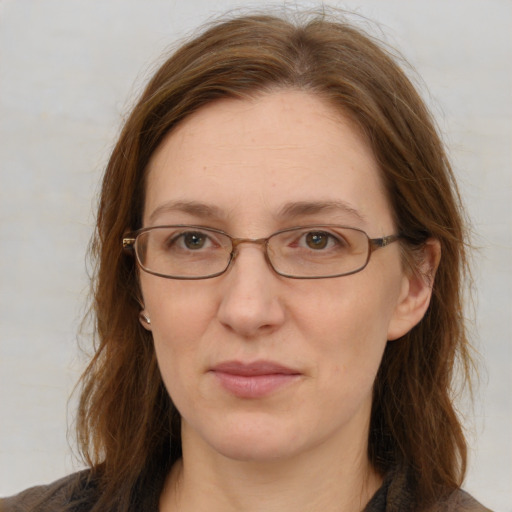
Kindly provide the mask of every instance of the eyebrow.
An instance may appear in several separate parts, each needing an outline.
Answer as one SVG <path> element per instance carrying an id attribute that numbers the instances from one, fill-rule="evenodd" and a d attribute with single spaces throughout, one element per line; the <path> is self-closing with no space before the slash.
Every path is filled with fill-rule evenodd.
<path id="1" fill-rule="evenodd" d="M 152 222 L 160 215 L 166 213 L 179 212 L 188 214 L 199 217 L 205 217 L 217 219 L 221 219 L 225 218 L 225 215 L 221 209 L 216 206 L 194 201 L 169 201 L 159 206 L 153 211 L 149 217 L 149 221 Z"/>
<path id="2" fill-rule="evenodd" d="M 332 213 L 330 212 L 347 214 L 355 218 L 364 223 L 366 220 L 364 216 L 356 209 L 347 202 L 335 200 L 337 201 L 326 200 L 328 201 L 307 201 L 291 202 L 284 205 L 278 212 L 278 218 L 284 218 L 314 215 L 320 213 Z"/>
<path id="3" fill-rule="evenodd" d="M 304 216 L 309 216 L 321 213 L 340 213 L 347 214 L 355 218 L 364 223 L 366 220 L 360 212 L 349 204 L 343 201 L 337 201 L 328 200 L 326 201 L 300 201 L 287 203 L 281 207 L 277 213 L 276 218 L 281 220 Z M 161 214 L 176 212 L 184 213 L 198 217 L 208 218 L 217 220 L 226 218 L 227 216 L 223 210 L 217 206 L 195 201 L 169 201 L 159 206 L 153 211 L 149 217 L 150 224 Z"/>

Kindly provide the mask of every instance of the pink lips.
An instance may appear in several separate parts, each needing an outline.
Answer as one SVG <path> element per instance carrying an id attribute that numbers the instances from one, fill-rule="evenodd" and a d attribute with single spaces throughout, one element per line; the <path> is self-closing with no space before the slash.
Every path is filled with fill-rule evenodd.
<path id="1" fill-rule="evenodd" d="M 289 383 L 297 379 L 301 374 L 297 371 L 269 361 L 258 361 L 247 364 L 236 361 L 227 361 L 213 367 L 210 371 L 215 375 L 222 387 L 230 393 L 240 398 L 259 398 L 268 395 Z"/>

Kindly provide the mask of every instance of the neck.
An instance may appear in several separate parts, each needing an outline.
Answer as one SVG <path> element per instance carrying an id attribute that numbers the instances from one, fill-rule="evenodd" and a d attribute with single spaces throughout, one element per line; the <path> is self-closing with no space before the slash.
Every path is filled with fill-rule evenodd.
<path id="1" fill-rule="evenodd" d="M 246 461 L 234 460 L 207 449 L 197 437 L 190 445 L 184 437 L 183 459 L 177 462 L 168 477 L 160 502 L 160 512 L 199 512 L 203 511 L 214 512 L 253 512 L 286 511 L 361 512 L 383 480 L 373 469 L 367 458 L 366 442 L 357 443 L 342 447 L 334 447 L 329 443 L 286 460 L 272 461 Z"/>

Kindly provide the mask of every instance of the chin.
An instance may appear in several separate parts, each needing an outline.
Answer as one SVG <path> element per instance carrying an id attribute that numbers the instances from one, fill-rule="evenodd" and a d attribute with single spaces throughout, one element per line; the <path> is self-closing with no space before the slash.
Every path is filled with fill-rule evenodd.
<path id="1" fill-rule="evenodd" d="M 263 463 L 289 459 L 295 455 L 297 451 L 290 445 L 289 441 L 279 442 L 273 442 L 266 439 L 254 439 L 236 440 L 232 439 L 225 443 L 220 444 L 216 449 L 222 455 L 227 458 L 238 461 Z"/>
<path id="2" fill-rule="evenodd" d="M 301 451 L 302 443 L 298 440 L 301 436 L 288 425 L 279 425 L 274 421 L 268 421 L 268 418 L 247 418 L 243 419 L 239 418 L 232 418 L 230 422 L 225 420 L 216 426 L 219 428 L 209 428 L 203 432 L 197 431 L 190 436 L 198 434 L 209 447 L 221 455 L 230 459 L 241 461 L 261 462 L 261 463 L 287 459 Z"/>

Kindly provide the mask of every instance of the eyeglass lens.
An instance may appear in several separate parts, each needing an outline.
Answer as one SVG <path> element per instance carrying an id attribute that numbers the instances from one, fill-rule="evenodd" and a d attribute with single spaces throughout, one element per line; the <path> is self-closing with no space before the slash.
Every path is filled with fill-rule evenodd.
<path id="1" fill-rule="evenodd" d="M 246 243 L 259 243 L 265 246 L 268 261 L 277 273 L 291 277 L 306 278 L 338 276 L 356 272 L 364 268 L 368 260 L 370 249 L 368 236 L 364 232 L 354 228 L 331 226 L 310 226 L 285 230 L 274 234 L 264 240 L 241 240 L 234 251 L 240 251 L 239 245 Z M 139 233 L 135 246 L 138 260 L 144 270 L 161 276 L 188 279 L 195 279 L 215 276 L 225 271 L 231 262 L 233 255 L 233 239 L 227 234 L 213 230 L 188 226 L 166 226 L 153 228 Z"/>

